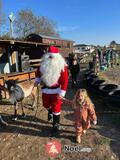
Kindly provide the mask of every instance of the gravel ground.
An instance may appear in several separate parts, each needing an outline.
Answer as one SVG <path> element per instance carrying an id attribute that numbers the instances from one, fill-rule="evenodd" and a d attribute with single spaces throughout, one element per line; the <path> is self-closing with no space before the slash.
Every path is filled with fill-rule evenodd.
<path id="1" fill-rule="evenodd" d="M 91 129 L 87 130 L 87 134 L 82 137 L 82 142 L 79 146 L 75 141 L 75 132 L 73 124 L 73 111 L 70 106 L 63 104 L 62 108 L 61 121 L 61 127 L 60 136 L 56 138 L 50 137 L 51 128 L 52 124 L 47 122 L 47 114 L 46 110 L 42 107 L 41 95 L 40 98 L 40 102 L 36 117 L 34 116 L 35 112 L 29 109 L 25 109 L 27 116 L 23 119 L 20 115 L 19 120 L 15 121 L 15 122 L 11 120 L 11 116 L 13 113 L 13 108 L 9 105 L 0 105 L 0 111 L 5 119 L 9 125 L 5 128 L 0 128 L 0 160 L 48 160 L 52 159 L 61 160 L 120 160 L 120 128 L 119 124 L 120 120 L 120 116 L 119 112 L 115 113 L 110 112 L 105 110 L 106 106 L 103 99 L 94 94 L 92 91 L 88 90 L 91 98 L 95 104 L 98 120 L 98 125 L 94 126 L 92 125 Z M 51 158 L 46 152 L 45 147 L 47 143 L 52 140 L 57 140 L 61 143 L 62 147 L 62 151 L 55 158 Z M 92 152 L 88 153 L 89 152 L 65 152 L 64 145 L 68 145 L 76 147 L 80 146 L 81 149 L 88 148 L 92 149 Z M 77 89 L 71 89 L 71 81 L 69 78 L 69 86 L 67 90 L 66 98 L 72 99 Z M 84 72 L 82 68 L 80 75 L 80 87 L 86 87 L 84 80 Z M 21 114 L 21 110 L 19 108 L 19 114 Z"/>

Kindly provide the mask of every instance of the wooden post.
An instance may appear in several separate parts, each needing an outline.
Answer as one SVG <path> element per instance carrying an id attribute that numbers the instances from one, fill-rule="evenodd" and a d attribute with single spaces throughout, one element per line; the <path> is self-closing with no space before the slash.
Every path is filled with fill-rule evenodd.
<path id="1" fill-rule="evenodd" d="M 19 68 L 18 55 L 18 51 L 15 51 L 16 61 L 16 72 L 19 72 Z"/>
<path id="2" fill-rule="evenodd" d="M 10 72 L 12 72 L 12 65 L 11 52 L 11 46 L 8 47 L 8 52 L 9 64 Z"/>

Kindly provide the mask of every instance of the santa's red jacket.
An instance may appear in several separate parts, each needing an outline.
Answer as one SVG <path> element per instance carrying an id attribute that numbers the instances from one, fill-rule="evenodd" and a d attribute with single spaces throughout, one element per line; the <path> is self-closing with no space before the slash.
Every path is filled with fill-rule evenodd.
<path id="1" fill-rule="evenodd" d="M 58 95 L 64 97 L 65 95 L 68 84 L 68 70 L 67 66 L 65 66 L 63 72 L 62 70 L 59 78 L 57 82 L 53 85 L 49 87 L 46 85 L 45 84 L 42 88 L 42 93 L 51 94 L 60 94 Z M 38 67 L 36 71 L 36 76 L 35 81 L 39 83 L 40 83 L 41 79 L 40 76 L 41 78 L 40 68 Z"/>

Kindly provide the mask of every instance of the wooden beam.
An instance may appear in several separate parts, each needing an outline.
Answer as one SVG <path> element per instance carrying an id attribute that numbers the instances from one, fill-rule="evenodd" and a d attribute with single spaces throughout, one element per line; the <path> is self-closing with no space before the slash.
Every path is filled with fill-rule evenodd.
<path id="1" fill-rule="evenodd" d="M 30 59 L 29 62 L 32 63 L 41 62 L 43 60 L 39 59 Z"/>

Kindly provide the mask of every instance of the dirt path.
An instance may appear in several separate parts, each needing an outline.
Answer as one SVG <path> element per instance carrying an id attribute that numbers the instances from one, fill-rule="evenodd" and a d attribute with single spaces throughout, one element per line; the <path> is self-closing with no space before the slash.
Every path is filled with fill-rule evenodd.
<path id="1" fill-rule="evenodd" d="M 62 152 L 54 159 L 59 160 L 120 160 L 120 128 L 119 124 L 120 120 L 120 114 L 118 113 L 114 114 L 109 112 L 104 112 L 105 105 L 102 99 L 93 94 L 91 90 L 89 92 L 92 99 L 95 104 L 98 118 L 98 126 L 92 126 L 92 128 L 88 130 L 87 134 L 82 137 L 82 142 L 80 146 L 81 149 L 87 147 L 92 148 L 92 152 L 89 153 L 85 152 L 65 152 L 64 145 L 79 146 L 79 145 L 75 143 L 75 136 L 73 124 L 73 111 L 71 107 L 63 104 L 61 118 L 61 132 L 59 138 L 51 138 L 50 133 L 52 125 L 47 122 L 47 114 L 46 110 L 42 106 L 41 102 L 37 114 L 37 118 L 34 117 L 34 112 L 30 110 L 26 109 L 26 112 L 28 116 L 24 119 L 20 118 L 19 120 L 15 122 L 11 121 L 10 116 L 13 112 L 13 108 L 9 106 L 0 106 L 0 112 L 4 114 L 4 118 L 9 124 L 8 128 L 0 129 L 0 160 L 48 160 L 52 159 L 47 154 L 45 150 L 45 146 L 50 140 L 55 139 L 59 141 L 62 145 Z M 69 81 L 69 85 L 66 97 L 72 99 L 76 91 L 71 88 L 71 81 Z M 81 71 L 80 86 L 86 87 L 84 82 L 83 84 L 83 71 Z"/>

